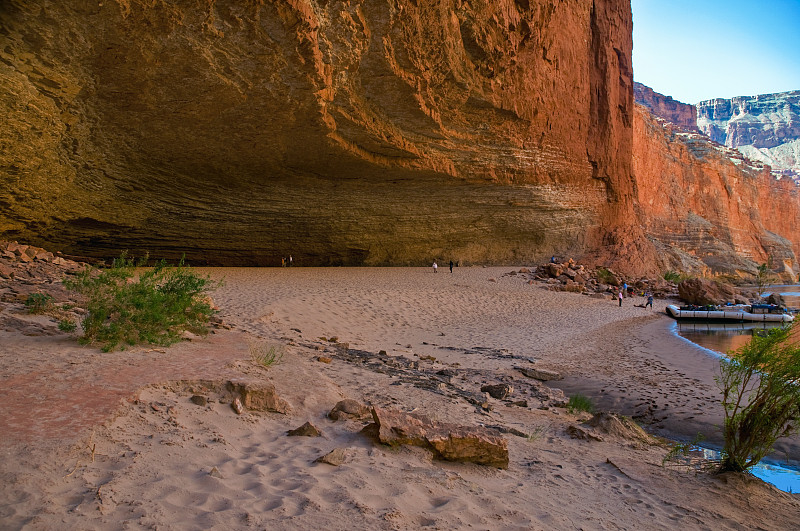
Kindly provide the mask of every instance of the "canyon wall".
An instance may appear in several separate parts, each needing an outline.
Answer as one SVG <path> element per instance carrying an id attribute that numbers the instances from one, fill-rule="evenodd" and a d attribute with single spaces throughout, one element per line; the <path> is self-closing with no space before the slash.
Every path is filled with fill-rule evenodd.
<path id="1" fill-rule="evenodd" d="M 518 263 L 555 255 L 590 255 L 635 271 L 653 270 L 656 255 L 630 215 L 635 198 L 631 170 L 633 107 L 630 3 L 622 0 L 537 1 L 387 0 L 126 0 L 86 1 L 10 0 L 0 6 L 0 236 L 76 255 L 110 257 L 122 250 L 174 258 L 185 252 L 191 263 L 273 265 L 291 253 L 300 265 L 425 265 L 435 258 L 473 263 Z"/>
<path id="2" fill-rule="evenodd" d="M 770 261 L 785 280 L 797 281 L 800 246 L 800 189 L 789 179 L 776 180 L 767 166 L 747 159 L 737 151 L 714 142 L 704 135 L 687 131 L 653 115 L 645 108 L 637 105 L 634 123 L 634 143 L 633 170 L 636 177 L 637 211 L 643 228 L 658 250 L 662 270 L 688 271 L 708 275 L 726 274 L 746 277 L 755 272 L 756 265 Z"/>
<path id="3" fill-rule="evenodd" d="M 698 104 L 698 125 L 702 131 L 715 141 L 737 149 L 750 159 L 770 165 L 775 172 L 800 182 L 800 90 L 788 92 L 703 101 Z"/>
<path id="4" fill-rule="evenodd" d="M 697 124 L 697 108 L 693 105 L 680 102 L 669 96 L 662 95 L 651 88 L 638 82 L 634 82 L 634 98 L 635 102 L 645 107 L 653 114 L 681 128 L 691 131 L 699 131 Z"/>

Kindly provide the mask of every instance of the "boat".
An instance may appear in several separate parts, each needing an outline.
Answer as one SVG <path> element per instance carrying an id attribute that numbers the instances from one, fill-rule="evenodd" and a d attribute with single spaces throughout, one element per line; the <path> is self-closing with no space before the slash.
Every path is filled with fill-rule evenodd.
<path id="1" fill-rule="evenodd" d="M 751 305 L 736 305 L 720 306 L 712 305 L 700 306 L 690 305 L 684 306 L 670 305 L 666 307 L 667 314 L 676 319 L 681 320 L 716 321 L 726 321 L 741 322 L 745 321 L 758 322 L 792 322 L 795 318 L 785 308 L 768 304 L 753 304 Z"/>

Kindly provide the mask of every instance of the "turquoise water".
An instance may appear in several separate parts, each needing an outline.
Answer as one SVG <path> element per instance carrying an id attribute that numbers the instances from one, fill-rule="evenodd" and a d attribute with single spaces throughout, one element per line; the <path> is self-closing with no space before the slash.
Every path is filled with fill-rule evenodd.
<path id="1" fill-rule="evenodd" d="M 719 355 L 725 354 L 742 346 L 749 341 L 753 334 L 757 330 L 779 326 L 779 323 L 772 324 L 766 323 L 691 323 L 674 321 L 671 325 L 674 333 L 694 343 Z M 763 461 L 751 469 L 751 473 L 755 476 L 785 492 L 800 493 L 800 470 L 782 466 L 780 464 Z M 782 294 L 788 308 L 800 308 L 800 285 L 786 285 L 784 286 L 772 286 L 771 290 Z M 707 449 L 700 449 L 705 453 L 705 457 L 712 459 L 719 459 L 719 451 Z M 800 320 L 800 312 L 795 317 Z"/>

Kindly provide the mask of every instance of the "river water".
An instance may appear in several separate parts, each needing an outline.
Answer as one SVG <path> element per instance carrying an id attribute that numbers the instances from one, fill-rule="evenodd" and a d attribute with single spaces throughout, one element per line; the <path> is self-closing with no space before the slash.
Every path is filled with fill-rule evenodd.
<path id="1" fill-rule="evenodd" d="M 749 341 L 756 330 L 782 325 L 778 323 L 771 324 L 763 323 L 693 323 L 673 321 L 670 325 L 676 334 L 704 348 L 721 355 L 737 349 Z M 800 471 L 790 468 L 783 467 L 776 463 L 763 461 L 750 470 L 754 475 L 786 492 L 800 492 Z M 800 309 L 800 285 L 782 285 L 780 286 L 771 286 L 771 292 L 776 292 L 782 295 L 788 308 L 793 309 Z M 719 458 L 719 453 L 713 450 L 703 449 L 709 458 Z M 800 321 L 800 313 L 796 313 L 796 318 Z"/>

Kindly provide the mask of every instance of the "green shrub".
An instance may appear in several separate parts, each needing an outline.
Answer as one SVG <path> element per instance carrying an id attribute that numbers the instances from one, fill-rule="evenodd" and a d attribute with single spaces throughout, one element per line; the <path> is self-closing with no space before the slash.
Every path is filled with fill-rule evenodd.
<path id="1" fill-rule="evenodd" d="M 663 273 L 663 277 L 666 281 L 674 283 L 679 283 L 687 277 L 685 275 L 675 271 L 670 270 Z"/>
<path id="2" fill-rule="evenodd" d="M 720 361 L 720 373 L 716 380 L 723 396 L 724 420 L 723 426 L 724 444 L 721 471 L 743 471 L 754 465 L 770 452 L 776 440 L 797 433 L 800 414 L 800 347 L 792 337 L 792 326 L 762 331 L 745 345 Z"/>
<path id="3" fill-rule="evenodd" d="M 614 274 L 606 268 L 598 268 L 596 275 L 598 281 L 605 284 L 609 284 L 616 285 L 618 281 Z"/>
<path id="4" fill-rule="evenodd" d="M 584 412 L 592 413 L 596 410 L 590 398 L 578 393 L 576 393 L 569 398 L 567 405 L 567 410 L 569 413 Z"/>
<path id="5" fill-rule="evenodd" d="M 51 295 L 42 293 L 31 293 L 25 301 L 25 305 L 30 313 L 35 314 L 42 314 L 47 312 L 53 307 L 53 298 Z"/>
<path id="6" fill-rule="evenodd" d="M 70 333 L 75 331 L 77 328 L 77 324 L 73 321 L 69 319 L 61 319 L 58 324 L 59 330 Z"/>
<path id="7" fill-rule="evenodd" d="M 249 347 L 252 361 L 257 364 L 266 368 L 278 363 L 282 360 L 285 352 L 284 347 L 280 345 L 265 343 L 250 342 Z"/>
<path id="8" fill-rule="evenodd" d="M 99 343 L 106 352 L 120 346 L 148 343 L 166 346 L 179 341 L 183 332 L 188 331 L 203 335 L 208 332 L 208 324 L 213 311 L 210 301 L 204 294 L 214 287 L 208 277 L 201 277 L 187 270 L 182 259 L 177 267 L 168 266 L 163 259 L 153 267 L 144 269 L 137 277 L 136 268 L 144 266 L 146 257 L 136 263 L 124 253 L 119 259 L 115 259 L 111 268 L 104 270 L 88 268 L 74 278 L 65 280 L 65 286 L 85 296 L 87 301 L 87 313 L 82 322 L 84 335 L 80 338 L 82 343 Z"/>

